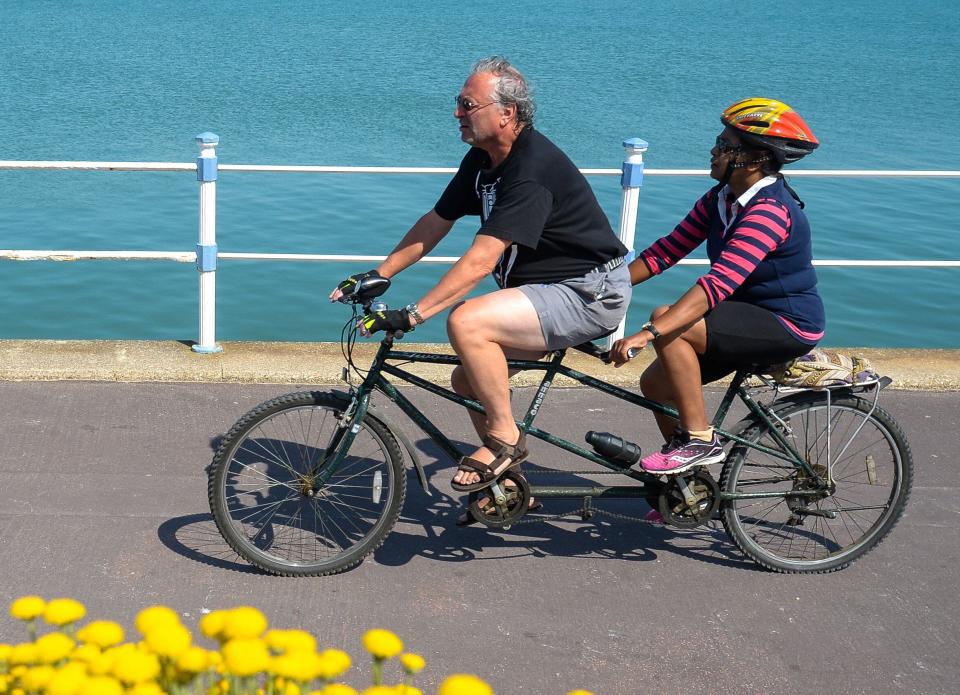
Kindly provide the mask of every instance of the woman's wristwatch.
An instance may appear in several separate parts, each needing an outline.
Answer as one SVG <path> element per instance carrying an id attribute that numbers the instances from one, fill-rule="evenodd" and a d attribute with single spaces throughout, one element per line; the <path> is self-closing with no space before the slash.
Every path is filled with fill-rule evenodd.
<path id="1" fill-rule="evenodd" d="M 661 333 L 657 330 L 653 323 L 649 321 L 642 325 L 641 330 L 645 330 L 652 334 L 654 340 L 661 338 Z"/>
<path id="2" fill-rule="evenodd" d="M 404 308 L 413 319 L 415 325 L 423 324 L 425 320 L 420 311 L 417 303 L 411 303 Z"/>

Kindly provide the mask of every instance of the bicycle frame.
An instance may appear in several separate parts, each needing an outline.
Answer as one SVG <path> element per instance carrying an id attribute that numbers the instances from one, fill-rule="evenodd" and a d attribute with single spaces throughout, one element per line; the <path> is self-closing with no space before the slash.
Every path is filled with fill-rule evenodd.
<path id="1" fill-rule="evenodd" d="M 520 371 L 543 371 L 544 375 L 522 420 L 517 422 L 518 428 L 527 434 L 612 471 L 638 481 L 638 485 L 546 486 L 530 486 L 531 495 L 543 498 L 637 498 L 659 494 L 664 484 L 658 476 L 622 465 L 599 454 L 535 426 L 534 421 L 546 395 L 557 375 L 562 375 L 578 383 L 650 411 L 677 418 L 677 410 L 563 365 L 565 350 L 553 352 L 548 361 L 508 360 L 508 369 Z M 352 390 L 353 400 L 344 420 L 352 425 L 345 429 L 343 438 L 330 448 L 336 452 L 318 474 L 323 483 L 330 478 L 350 446 L 369 407 L 372 391 L 378 390 L 394 403 L 455 462 L 463 455 L 442 431 L 383 375 L 387 374 L 480 414 L 485 412 L 481 404 L 411 373 L 390 362 L 441 364 L 455 366 L 461 363 L 457 355 L 410 352 L 393 349 L 394 337 L 383 339 L 362 384 Z M 779 430 L 767 409 L 755 401 L 744 385 L 749 374 L 747 370 L 737 372 L 715 413 L 712 424 L 721 437 L 778 458 L 793 466 L 803 468 L 812 479 L 822 478 Z M 766 424 L 781 450 L 748 441 L 734 433 L 723 429 L 722 425 L 735 398 L 740 399 L 754 416 Z M 783 493 L 721 493 L 721 501 L 769 497 L 782 497 Z M 422 484 L 426 490 L 426 479 L 419 462 L 412 456 Z M 816 495 L 816 491 L 795 491 L 796 495 Z"/>

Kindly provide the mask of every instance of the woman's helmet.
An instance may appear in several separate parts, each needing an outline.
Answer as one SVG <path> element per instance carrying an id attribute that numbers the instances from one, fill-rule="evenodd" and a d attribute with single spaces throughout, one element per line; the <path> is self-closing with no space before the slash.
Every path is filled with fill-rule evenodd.
<path id="1" fill-rule="evenodd" d="M 781 164 L 795 162 L 811 152 L 818 147 L 819 142 L 810 129 L 797 112 L 785 103 L 771 99 L 759 97 L 752 97 L 737 102 L 727 108 L 721 115 L 721 120 L 724 125 L 736 129 L 742 140 L 753 146 L 769 150 Z"/>

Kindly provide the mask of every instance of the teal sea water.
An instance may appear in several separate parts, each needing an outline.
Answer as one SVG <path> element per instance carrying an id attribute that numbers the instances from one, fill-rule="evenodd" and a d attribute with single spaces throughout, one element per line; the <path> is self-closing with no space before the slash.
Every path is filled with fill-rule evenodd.
<path id="1" fill-rule="evenodd" d="M 651 144 L 646 159 L 649 168 L 706 168 L 721 109 L 736 99 L 756 94 L 778 97 L 797 107 L 823 142 L 797 169 L 960 169 L 960 14 L 947 3 L 884 0 L 838 3 L 825 0 L 762 6 L 682 0 L 474 3 L 416 0 L 367 3 L 211 0 L 20 0 L 0 3 L 0 160 L 195 161 L 194 135 L 209 130 L 221 136 L 220 163 L 421 166 L 456 166 L 464 151 L 452 113 L 453 98 L 476 57 L 505 53 L 527 74 L 538 94 L 537 126 L 583 167 L 619 168 L 624 138 L 641 136 Z M 441 193 L 447 177 L 222 173 L 218 185 L 218 240 L 221 251 L 384 254 Z M 197 184 L 193 173 L 0 171 L 0 249 L 193 250 L 197 235 Z M 190 339 L 197 336 L 197 274 L 192 265 L 169 262 L 0 262 L 0 338 Z M 959 259 L 960 180 L 793 179 L 807 205 L 818 259 Z M 828 315 L 827 345 L 959 347 L 960 269 L 820 268 L 819 275 Z M 223 261 L 218 272 L 218 340 L 332 340 L 338 338 L 346 310 L 324 300 L 335 281 L 368 265 Z M 672 228 L 710 181 L 647 176 L 642 191 L 636 237 L 640 249 Z M 653 307 L 679 297 L 703 269 L 678 267 L 635 292 L 630 327 L 638 327 Z M 402 305 L 417 298 L 444 270 L 430 264 L 400 275 L 387 301 Z M 617 178 L 590 179 L 615 228 L 621 197 Z M 475 220 L 460 222 L 436 253 L 456 256 L 473 238 Z M 417 340 L 443 340 L 442 320 L 417 329 Z"/>

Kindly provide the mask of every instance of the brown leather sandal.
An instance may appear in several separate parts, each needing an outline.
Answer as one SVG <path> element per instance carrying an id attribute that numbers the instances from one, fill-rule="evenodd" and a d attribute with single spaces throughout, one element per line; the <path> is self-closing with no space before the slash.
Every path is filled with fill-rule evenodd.
<path id="1" fill-rule="evenodd" d="M 516 444 L 511 445 L 492 435 L 487 435 L 483 440 L 483 445 L 488 448 L 495 457 L 491 463 L 485 463 L 471 457 L 465 456 L 461 458 L 457 471 L 476 473 L 480 475 L 480 480 L 470 484 L 462 484 L 451 481 L 451 487 L 455 490 L 462 492 L 470 492 L 487 487 L 505 472 L 525 461 L 530 454 L 525 445 L 525 433 L 521 432 Z M 509 460 L 506 466 L 502 465 Z"/>

